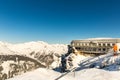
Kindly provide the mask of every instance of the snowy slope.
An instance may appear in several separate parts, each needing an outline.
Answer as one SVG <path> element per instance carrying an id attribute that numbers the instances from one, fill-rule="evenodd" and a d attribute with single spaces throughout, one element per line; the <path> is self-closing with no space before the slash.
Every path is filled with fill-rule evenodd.
<path id="1" fill-rule="evenodd" d="M 58 80 L 120 80 L 120 79 L 119 75 L 120 77 L 120 72 L 118 71 L 111 72 L 103 70 L 93 68 L 91 69 L 86 69 L 76 72 L 75 71 L 75 75 L 74 77 L 74 72 L 72 72 L 65 76 Z M 54 80 L 62 74 L 59 73 L 54 71 L 41 68 L 36 70 L 35 71 L 26 73 L 22 75 L 14 77 L 15 78 L 7 79 L 10 80 Z"/>
<path id="2" fill-rule="evenodd" d="M 89 68 L 85 69 L 84 68 L 78 71 L 69 73 L 65 76 L 59 79 L 60 80 L 120 80 L 120 72 L 118 68 L 116 68 L 120 65 L 116 62 L 120 62 L 120 55 L 118 56 L 114 56 L 110 54 L 106 54 L 108 55 L 103 55 L 98 57 L 100 58 L 96 57 L 91 57 L 87 58 L 83 56 L 77 56 L 80 58 L 80 57 L 84 59 L 78 59 L 79 60 L 82 62 L 80 63 L 85 62 L 84 64 L 89 63 L 89 65 L 88 66 L 94 63 L 95 62 L 99 63 L 95 65 L 97 65 L 101 63 L 107 61 L 105 62 L 109 65 L 101 69 L 96 69 L 99 67 L 95 68 L 97 67 L 93 68 Z M 36 70 L 35 71 L 26 73 L 22 75 L 14 77 L 14 78 L 8 80 L 54 80 L 60 76 L 62 74 L 57 72 L 56 72 L 52 70 L 40 68 Z M 90 59 L 91 59 L 90 61 L 86 61 Z M 101 59 L 103 60 L 100 60 Z M 108 69 L 110 70 L 107 70 Z"/>
<path id="3" fill-rule="evenodd" d="M 53 80 L 59 76 L 61 75 L 61 74 L 52 70 L 44 69 L 45 68 L 40 68 L 32 72 L 29 72 L 19 76 L 14 77 L 16 78 L 8 79 L 9 80 Z M 71 78 L 71 80 L 74 78 L 70 77 L 66 77 L 61 80 L 70 80 Z"/>
<path id="4" fill-rule="evenodd" d="M 81 71 L 77 72 L 76 71 L 76 76 L 74 80 L 120 80 L 119 76 L 120 76 L 119 72 L 120 73 L 119 71 L 113 72 L 103 70 L 99 69 L 91 68 L 93 69 L 85 69 Z M 71 73 L 71 75 L 72 75 L 72 74 Z"/>

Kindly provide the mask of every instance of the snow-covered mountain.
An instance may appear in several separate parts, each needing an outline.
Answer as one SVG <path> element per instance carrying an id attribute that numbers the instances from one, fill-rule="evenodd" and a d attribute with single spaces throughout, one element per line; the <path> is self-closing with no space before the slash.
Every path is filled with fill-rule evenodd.
<path id="1" fill-rule="evenodd" d="M 49 44 L 45 42 L 41 41 L 36 41 L 36 42 L 34 41 L 25 43 L 17 44 L 13 44 L 5 42 L 0 41 L 0 54 L 9 55 L 24 55 L 29 57 L 34 58 L 40 61 L 42 62 L 40 63 L 47 64 L 45 63 L 49 60 L 51 64 L 53 61 L 59 61 L 58 58 L 62 55 L 60 54 L 64 54 L 68 52 L 68 46 L 64 44 Z"/>
<path id="2" fill-rule="evenodd" d="M 41 41 L 33 42 L 35 41 L 25 43 L 17 44 L 13 44 L 5 42 L 0 41 L 0 53 L 4 53 L 2 54 L 6 53 L 11 54 L 15 53 L 13 54 L 19 54 L 28 55 L 33 52 L 36 53 L 38 52 L 42 54 L 42 53 L 47 54 L 49 54 L 51 52 L 58 54 L 62 54 L 66 53 L 68 49 L 67 50 L 67 45 L 61 44 L 49 44 L 45 42 Z"/>
<path id="3" fill-rule="evenodd" d="M 109 54 L 108 52 L 108 54 L 95 57 L 86 57 L 79 55 L 77 59 L 80 62 L 78 67 L 76 71 L 75 72 L 71 72 L 64 76 L 59 79 L 60 80 L 120 80 L 120 73 L 119 75 L 120 71 L 119 72 L 120 68 L 120 55 L 114 56 L 111 51 Z M 14 77 L 16 78 L 8 79 L 11 80 L 23 80 L 21 79 L 28 80 L 54 80 L 63 74 L 64 73 L 60 73 L 52 70 L 40 68 L 34 71 L 30 72 L 29 72 L 19 76 Z M 91 66 L 92 64 L 92 68 Z M 81 58 L 83 59 L 80 59 Z"/>
<path id="4" fill-rule="evenodd" d="M 10 54 L 14 54 L 14 51 L 10 50 L 10 48 L 8 48 L 8 46 L 9 44 L 5 42 L 1 42 L 0 40 L 0 54 L 6 54 L 4 55 Z"/>
<path id="5" fill-rule="evenodd" d="M 80 55 L 76 56 L 75 61 L 76 61 L 78 65 L 76 69 L 76 72 L 71 72 L 65 76 L 60 79 L 61 80 L 107 80 L 105 79 L 112 80 L 119 80 L 120 66 L 120 55 L 115 56 L 114 57 L 113 52 L 112 50 L 107 54 L 103 55 L 94 57 L 90 56 L 89 57 L 87 56 Z M 58 64 L 57 60 L 59 61 L 58 59 L 61 54 L 67 53 L 67 45 L 59 44 L 53 44 L 51 45 L 47 43 L 40 41 L 36 42 L 31 42 L 20 44 L 12 44 L 0 42 L 0 45 L 1 53 L 5 52 L 6 53 L 15 54 L 15 53 L 23 55 L 31 56 L 38 59 L 39 60 L 45 62 L 46 60 L 48 61 L 50 60 L 46 59 L 46 56 L 52 56 L 54 58 L 54 62 L 50 65 L 54 65 L 52 66 L 57 67 L 56 65 Z M 40 68 L 34 71 L 28 72 L 19 76 L 14 77 L 14 78 L 8 80 L 24 80 L 53 80 L 62 75 L 62 74 L 53 70 Z"/>

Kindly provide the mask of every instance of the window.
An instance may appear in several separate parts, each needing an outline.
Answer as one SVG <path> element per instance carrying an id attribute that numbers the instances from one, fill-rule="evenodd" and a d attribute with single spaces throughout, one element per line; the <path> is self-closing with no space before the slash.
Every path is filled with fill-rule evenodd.
<path id="1" fill-rule="evenodd" d="M 82 49 L 80 47 L 76 47 L 77 51 L 78 50 Z"/>
<path id="2" fill-rule="evenodd" d="M 72 43 L 72 46 L 74 46 L 74 43 Z"/>
<path id="3" fill-rule="evenodd" d="M 80 48 L 78 47 L 75 48 L 78 50 L 80 50 Z"/>
<path id="4" fill-rule="evenodd" d="M 106 51 L 105 47 L 104 49 L 103 47 L 103 51 Z"/>
<path id="5" fill-rule="evenodd" d="M 80 46 L 79 49 L 80 50 L 81 50 Z"/>
<path id="6" fill-rule="evenodd" d="M 114 44 L 113 42 L 112 46 L 116 45 Z"/>
<path id="7" fill-rule="evenodd" d="M 84 46 L 83 42 L 82 45 L 83 46 Z"/>
<path id="8" fill-rule="evenodd" d="M 79 43 L 79 46 L 81 46 L 81 43 Z"/>
<path id="9" fill-rule="evenodd" d="M 101 48 L 99 48 L 98 51 L 101 51 Z"/>
<path id="10" fill-rule="evenodd" d="M 103 43 L 103 46 L 105 46 L 105 43 Z"/>
<path id="11" fill-rule="evenodd" d="M 75 43 L 75 47 L 77 44 L 78 43 Z"/>
<path id="12" fill-rule="evenodd" d="M 108 46 L 110 46 L 109 42 L 107 45 Z"/>
<path id="13" fill-rule="evenodd" d="M 97 46 L 100 44 L 96 43 L 96 47 Z"/>
<path id="14" fill-rule="evenodd" d="M 96 51 L 96 48 L 93 48 L 93 51 Z"/>
<path id="15" fill-rule="evenodd" d="M 100 42 L 99 45 L 100 46 L 101 46 Z"/>

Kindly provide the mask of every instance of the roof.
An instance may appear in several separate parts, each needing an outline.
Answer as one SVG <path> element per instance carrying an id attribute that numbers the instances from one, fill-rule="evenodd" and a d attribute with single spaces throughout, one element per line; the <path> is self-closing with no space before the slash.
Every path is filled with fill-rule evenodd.
<path id="1" fill-rule="evenodd" d="M 90 39 L 85 39 L 77 40 L 73 40 L 70 42 L 90 42 L 92 41 L 97 42 L 110 42 L 114 43 L 112 42 L 116 43 L 120 43 L 120 38 L 88 38 Z"/>

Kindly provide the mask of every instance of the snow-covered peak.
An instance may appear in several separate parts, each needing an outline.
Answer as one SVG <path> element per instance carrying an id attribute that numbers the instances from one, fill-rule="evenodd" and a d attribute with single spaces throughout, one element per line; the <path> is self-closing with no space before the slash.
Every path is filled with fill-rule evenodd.
<path id="1" fill-rule="evenodd" d="M 8 47 L 8 45 L 11 45 L 9 43 L 0 41 L 0 54 L 5 55 L 10 54 L 14 54 L 14 51 L 10 50 Z"/>
<path id="2" fill-rule="evenodd" d="M 32 41 L 30 42 L 22 43 L 20 44 L 31 45 L 48 45 L 48 43 L 41 41 Z"/>
<path id="3" fill-rule="evenodd" d="M 36 52 L 38 52 L 42 54 L 42 53 L 47 54 L 49 54 L 51 52 L 59 54 L 62 54 L 67 52 L 67 45 L 61 44 L 49 44 L 45 42 L 41 41 L 33 41 L 24 43 L 14 44 L 9 43 L 0 41 L 0 53 L 4 53 L 13 54 L 13 52 L 16 53 L 27 55 L 28 55 L 32 52 L 38 53 Z"/>
<path id="4" fill-rule="evenodd" d="M 10 43 L 6 42 L 0 41 L 0 45 L 5 46 L 10 45 Z"/>

